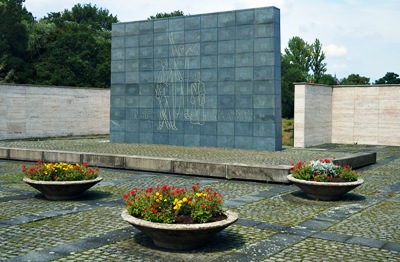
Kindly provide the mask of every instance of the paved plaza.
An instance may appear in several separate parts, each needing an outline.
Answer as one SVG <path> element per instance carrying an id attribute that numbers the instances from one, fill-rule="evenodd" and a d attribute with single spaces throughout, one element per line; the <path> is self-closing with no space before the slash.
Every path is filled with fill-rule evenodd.
<path id="1" fill-rule="evenodd" d="M 21 168 L 24 161 L 0 160 L 0 261 L 294 261 L 400 261 L 400 147 L 351 145 L 324 145 L 319 147 L 303 149 L 287 148 L 278 152 L 268 152 L 247 150 L 109 143 L 106 137 L 74 139 L 59 139 L 35 141 L 0 141 L 0 147 L 105 153 L 110 154 L 125 154 L 147 157 L 161 157 L 229 163 L 284 165 L 315 158 L 340 157 L 350 153 L 363 152 L 377 152 L 377 163 L 360 169 L 365 183 L 349 193 L 340 201 L 330 202 L 310 200 L 294 185 L 159 173 L 140 171 L 101 168 L 101 176 L 105 179 L 75 201 L 48 201 L 39 192 L 22 182 Z M 186 251 L 172 251 L 156 247 L 149 238 L 122 220 L 120 215 L 123 209 L 122 195 L 137 187 L 147 187 L 166 184 L 178 186 L 189 186 L 196 182 L 210 186 L 224 196 L 225 208 L 238 213 L 239 221 L 219 233 L 208 243 L 199 249 Z"/>

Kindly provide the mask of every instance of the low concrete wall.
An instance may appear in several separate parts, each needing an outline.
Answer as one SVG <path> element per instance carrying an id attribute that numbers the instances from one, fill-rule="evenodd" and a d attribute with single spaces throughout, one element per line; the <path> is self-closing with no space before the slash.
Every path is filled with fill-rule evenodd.
<path id="1" fill-rule="evenodd" d="M 326 143 L 379 145 L 400 146 L 400 85 L 392 85 L 354 86 L 327 86 L 302 83 L 295 85 L 295 104 L 294 147 L 306 147 Z"/>
<path id="2" fill-rule="evenodd" d="M 257 181 L 279 183 L 289 183 L 287 176 L 290 173 L 291 165 L 253 165 L 230 163 L 218 163 L 170 158 L 148 157 L 126 155 L 98 153 L 76 152 L 51 150 L 14 148 L 0 147 L 0 159 L 30 161 L 34 162 L 40 159 L 45 162 L 57 162 L 61 161 L 75 163 L 79 162 L 81 163 L 86 162 L 91 166 L 156 172 L 220 178 Z M 376 163 L 376 153 L 358 153 L 332 160 L 341 165 L 349 165 L 356 169 L 368 165 Z"/>
<path id="3" fill-rule="evenodd" d="M 49 137 L 109 134 L 110 102 L 110 89 L 86 88 L 39 86 L 0 84 L 0 140 Z"/>

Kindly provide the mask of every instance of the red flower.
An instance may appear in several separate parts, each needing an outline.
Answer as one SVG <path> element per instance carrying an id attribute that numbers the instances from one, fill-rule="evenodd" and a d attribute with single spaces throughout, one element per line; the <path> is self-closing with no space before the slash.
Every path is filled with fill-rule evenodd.
<path id="1" fill-rule="evenodd" d="M 314 177 L 314 181 L 318 181 L 318 178 Z"/>
<path id="2" fill-rule="evenodd" d="M 157 204 L 153 204 L 153 208 L 157 208 Z"/>
<path id="3" fill-rule="evenodd" d="M 206 207 L 204 205 L 200 205 L 200 208 L 203 209 Z"/>
<path id="4" fill-rule="evenodd" d="M 211 209 L 212 209 L 212 205 L 211 207 L 210 205 L 206 208 Z"/>
<path id="5" fill-rule="evenodd" d="M 157 213 L 157 210 L 153 208 L 152 211 L 153 214 Z"/>
<path id="6" fill-rule="evenodd" d="M 127 199 L 128 197 L 127 193 L 126 195 L 125 193 L 123 196 L 124 199 Z"/>

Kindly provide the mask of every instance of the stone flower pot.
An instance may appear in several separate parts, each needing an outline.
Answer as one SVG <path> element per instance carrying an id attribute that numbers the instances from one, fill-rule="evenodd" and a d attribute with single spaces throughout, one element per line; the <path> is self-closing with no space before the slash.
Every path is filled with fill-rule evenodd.
<path id="1" fill-rule="evenodd" d="M 87 190 L 99 182 L 104 178 L 98 177 L 94 179 L 89 180 L 71 181 L 65 181 L 61 182 L 55 181 L 44 181 L 34 180 L 24 177 L 23 181 L 34 188 L 40 191 L 47 199 L 52 200 L 67 200 L 74 199 L 79 197 Z"/>
<path id="2" fill-rule="evenodd" d="M 225 214 L 227 219 L 215 222 L 192 224 L 171 224 L 150 222 L 131 216 L 126 209 L 124 210 L 121 215 L 123 219 L 150 237 L 156 246 L 169 249 L 183 250 L 196 248 L 204 244 L 214 235 L 235 222 L 238 218 L 237 214 L 231 211 L 226 211 Z"/>
<path id="3" fill-rule="evenodd" d="M 305 192 L 309 198 L 326 201 L 337 200 L 341 198 L 345 194 L 355 188 L 363 184 L 364 180 L 360 178 L 356 181 L 350 182 L 319 182 L 302 180 L 294 178 L 292 175 L 288 175 L 287 179 Z"/>

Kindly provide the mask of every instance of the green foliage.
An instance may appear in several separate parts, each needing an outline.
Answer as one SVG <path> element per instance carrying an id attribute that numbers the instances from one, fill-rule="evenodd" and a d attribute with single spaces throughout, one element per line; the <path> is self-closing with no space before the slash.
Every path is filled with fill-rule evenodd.
<path id="1" fill-rule="evenodd" d="M 345 167 L 340 167 L 339 172 L 339 177 L 343 178 L 345 180 L 350 182 L 351 181 L 358 181 L 356 180 L 360 177 L 360 173 L 354 170 L 349 166 L 343 166 Z"/>
<path id="2" fill-rule="evenodd" d="M 312 76 L 313 80 L 317 83 L 320 83 L 320 81 L 322 77 L 326 71 L 326 63 L 323 63 L 325 56 L 324 52 L 322 50 L 322 45 L 318 39 L 316 39 L 314 43 L 311 46 L 311 63 L 310 67 L 312 72 Z"/>
<path id="3" fill-rule="evenodd" d="M 365 77 L 361 76 L 358 74 L 351 74 L 346 78 L 341 79 L 341 84 L 344 85 L 369 85 L 370 83 L 370 78 Z"/>
<path id="4" fill-rule="evenodd" d="M 297 36 L 296 36 L 292 38 L 291 38 L 288 43 L 288 48 L 284 48 L 285 52 L 284 56 L 285 58 L 289 63 L 294 65 L 300 69 L 303 73 L 307 75 L 310 69 L 312 61 L 312 50 L 310 45 L 301 38 Z"/>
<path id="5" fill-rule="evenodd" d="M 311 180 L 312 172 L 311 174 L 312 169 L 311 165 L 306 164 L 308 163 L 302 162 L 298 162 L 296 165 L 292 164 L 292 168 L 291 173 L 292 174 L 294 178 L 304 180 Z"/>
<path id="6" fill-rule="evenodd" d="M 175 223 L 178 216 L 190 216 L 195 222 L 202 223 L 209 222 L 212 217 L 221 214 L 223 203 L 221 194 L 211 191 L 211 188 L 207 187 L 203 189 L 197 183 L 189 189 L 183 188 L 177 188 L 167 185 L 152 187 L 145 189 L 141 189 L 135 188 L 123 196 L 126 208 L 129 214 L 138 218 L 153 222 L 166 223 Z"/>
<path id="7" fill-rule="evenodd" d="M 322 45 L 317 38 L 314 43 L 310 45 L 298 36 L 297 36 L 290 39 L 288 43 L 288 48 L 285 48 L 285 52 L 281 58 L 281 79 L 282 101 L 282 117 L 287 118 L 294 118 L 294 82 L 304 82 L 311 80 L 318 82 L 322 79 L 323 75 L 326 70 L 326 63 L 323 63 L 325 56 L 322 50 Z"/>
<path id="8" fill-rule="evenodd" d="M 387 72 L 385 76 L 375 81 L 375 84 L 400 84 L 400 80 L 399 75 L 393 72 Z"/>
<path id="9" fill-rule="evenodd" d="M 81 164 L 76 163 L 75 165 L 70 164 L 61 162 L 57 163 L 44 163 L 39 160 L 33 165 L 28 167 L 25 165 L 23 165 L 22 171 L 25 176 L 33 180 L 46 181 L 77 181 L 94 179 L 98 176 L 99 172 L 98 168 L 94 169 L 90 167 L 88 167 L 87 163 Z"/>
<path id="10" fill-rule="evenodd" d="M 0 16 L 1 20 L 0 27 L 0 82 L 23 83 L 27 82 L 32 73 L 32 71 L 28 62 L 28 57 L 26 48 L 28 39 L 27 26 L 28 25 L 33 22 L 33 17 L 23 6 L 24 0 L 0 0 Z"/>
<path id="11" fill-rule="evenodd" d="M 320 84 L 329 85 L 337 85 L 337 83 L 335 79 L 332 75 L 328 74 L 323 74 L 320 79 L 318 83 Z"/>
<path id="12" fill-rule="evenodd" d="M 174 11 L 170 13 L 157 13 L 156 16 L 151 16 L 147 19 L 150 20 L 151 20 L 163 18 L 175 17 L 180 16 L 184 16 L 184 13 L 182 11 L 176 10 L 178 11 Z"/>
<path id="13" fill-rule="evenodd" d="M 36 72 L 34 84 L 57 85 L 87 87 L 109 87 L 110 82 L 111 60 L 111 31 L 112 23 L 118 22 L 117 18 L 109 14 L 107 10 L 99 9 L 95 6 L 78 4 L 73 7 L 71 11 L 65 10 L 61 13 L 52 13 L 31 27 L 31 34 L 29 45 L 30 54 L 34 59 L 33 65 Z"/>
<path id="14" fill-rule="evenodd" d="M 285 146 L 293 146 L 294 144 L 294 119 L 290 119 L 282 118 L 282 145 Z"/>

